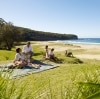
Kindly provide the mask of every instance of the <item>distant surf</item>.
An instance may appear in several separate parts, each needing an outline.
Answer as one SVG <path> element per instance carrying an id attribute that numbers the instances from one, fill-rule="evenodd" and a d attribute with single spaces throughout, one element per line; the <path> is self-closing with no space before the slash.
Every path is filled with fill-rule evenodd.
<path id="1" fill-rule="evenodd" d="M 77 40 L 60 40 L 60 42 L 62 42 L 66 44 L 88 44 L 91 45 L 89 44 L 94 45 L 100 45 L 100 38 L 80 38 Z"/>

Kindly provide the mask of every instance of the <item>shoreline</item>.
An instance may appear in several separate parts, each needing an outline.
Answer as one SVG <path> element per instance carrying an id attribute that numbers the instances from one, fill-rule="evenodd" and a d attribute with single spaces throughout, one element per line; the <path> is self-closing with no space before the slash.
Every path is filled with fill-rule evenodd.
<path id="1" fill-rule="evenodd" d="M 100 60 L 100 45 L 95 45 L 89 44 L 91 45 L 85 44 L 75 44 L 77 43 L 74 44 L 70 43 L 66 43 L 66 44 L 62 42 L 56 41 L 44 41 L 42 42 L 38 41 L 37 40 L 36 45 L 42 45 L 42 47 L 43 49 L 45 45 L 49 45 L 50 48 L 54 48 L 55 50 L 55 52 L 61 52 L 63 55 L 66 49 L 67 50 L 73 52 L 74 56 L 80 59 L 91 59 Z"/>

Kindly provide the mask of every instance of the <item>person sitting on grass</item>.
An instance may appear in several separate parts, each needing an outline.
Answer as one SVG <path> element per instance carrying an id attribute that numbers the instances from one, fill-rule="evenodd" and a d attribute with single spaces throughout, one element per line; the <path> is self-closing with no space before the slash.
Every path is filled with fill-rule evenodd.
<path id="1" fill-rule="evenodd" d="M 52 48 L 49 54 L 49 59 L 53 60 L 53 61 L 58 63 L 62 63 L 61 60 L 60 60 L 56 57 L 55 56 L 53 52 L 54 52 L 54 48 Z"/>
<path id="2" fill-rule="evenodd" d="M 22 50 L 19 48 L 17 48 L 16 51 L 15 58 L 13 62 L 14 63 L 14 67 L 21 68 L 23 68 L 27 63 L 28 62 L 24 60 L 22 56 Z"/>
<path id="3" fill-rule="evenodd" d="M 72 52 L 68 52 L 66 49 L 65 56 L 70 57 L 74 57 Z"/>
<path id="4" fill-rule="evenodd" d="M 47 44 L 45 47 L 46 52 L 45 57 L 45 59 L 49 59 L 49 49 Z"/>

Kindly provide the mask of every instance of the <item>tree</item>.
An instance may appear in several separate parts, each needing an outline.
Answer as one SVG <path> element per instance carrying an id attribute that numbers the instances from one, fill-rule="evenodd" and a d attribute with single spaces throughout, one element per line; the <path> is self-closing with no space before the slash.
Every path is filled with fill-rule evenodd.
<path id="1" fill-rule="evenodd" d="M 1 41 L 0 47 L 3 48 L 8 49 L 6 50 L 11 50 L 14 45 L 14 43 L 20 41 L 21 40 L 20 37 L 21 39 L 20 30 L 19 32 L 17 28 L 15 28 L 15 27 L 11 22 L 7 23 L 8 22 L 4 22 L 4 20 L 1 20 L 0 23 L 0 43 Z"/>

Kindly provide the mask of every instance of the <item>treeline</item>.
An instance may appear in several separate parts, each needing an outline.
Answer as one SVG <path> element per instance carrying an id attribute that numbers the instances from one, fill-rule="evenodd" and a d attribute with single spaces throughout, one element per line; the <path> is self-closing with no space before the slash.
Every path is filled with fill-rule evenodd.
<path id="1" fill-rule="evenodd" d="M 73 39 L 77 39 L 79 38 L 75 35 L 71 34 L 62 34 L 54 33 L 39 31 L 32 30 L 27 28 L 18 27 L 14 26 L 11 22 L 6 22 L 4 19 L 0 18 L 0 49 L 4 49 L 11 50 L 14 45 L 17 44 L 22 41 L 43 41 L 58 40 L 66 40 Z"/>
<path id="2" fill-rule="evenodd" d="M 48 32 L 38 31 L 33 30 L 25 28 L 20 27 L 16 27 L 21 33 L 24 41 L 30 40 L 37 41 L 44 41 L 57 40 L 68 40 L 73 39 L 77 39 L 79 38 L 75 35 L 71 34 L 61 34 Z"/>

